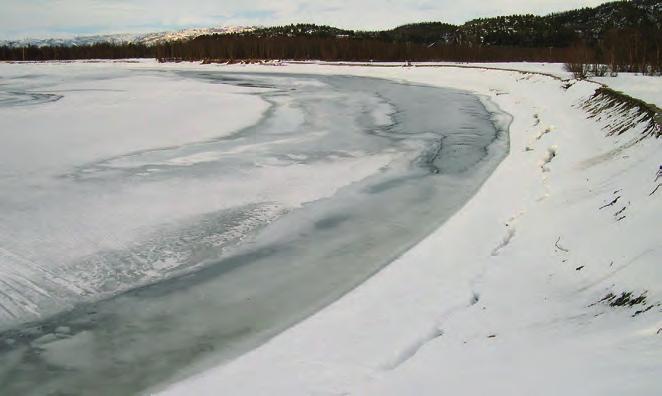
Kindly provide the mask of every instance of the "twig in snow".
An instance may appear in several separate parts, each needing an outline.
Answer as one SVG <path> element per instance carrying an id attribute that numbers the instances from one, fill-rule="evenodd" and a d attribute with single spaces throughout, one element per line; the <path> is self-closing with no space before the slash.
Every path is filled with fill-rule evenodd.
<path id="1" fill-rule="evenodd" d="M 625 206 L 613 215 L 616 217 L 617 217 L 623 213 L 627 208 L 627 206 Z"/>
<path id="2" fill-rule="evenodd" d="M 658 184 L 656 188 L 648 195 L 651 196 L 662 186 L 662 183 Z"/>
<path id="3" fill-rule="evenodd" d="M 636 311 L 632 316 L 633 317 L 635 317 L 639 315 L 647 312 L 653 308 L 660 305 L 659 303 L 657 304 L 652 304 L 647 307 Z"/>
<path id="4" fill-rule="evenodd" d="M 556 248 L 557 248 L 562 251 L 568 253 L 569 251 L 570 250 L 566 249 L 559 245 L 559 244 L 561 237 L 559 236 L 555 243 Z"/>
<path id="5" fill-rule="evenodd" d="M 617 203 L 617 201 L 622 197 L 620 196 L 617 197 L 609 203 L 602 206 L 598 209 L 600 210 L 610 206 L 612 206 Z"/>

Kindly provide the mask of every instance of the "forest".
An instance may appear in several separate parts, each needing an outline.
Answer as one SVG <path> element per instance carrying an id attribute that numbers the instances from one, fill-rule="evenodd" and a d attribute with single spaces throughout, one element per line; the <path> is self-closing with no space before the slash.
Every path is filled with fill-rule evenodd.
<path id="1" fill-rule="evenodd" d="M 477 19 L 458 26 L 440 22 L 429 22 L 410 24 L 383 31 L 355 31 L 311 24 L 301 24 L 261 28 L 241 33 L 206 35 L 183 41 L 163 42 L 153 45 L 137 43 L 112 44 L 103 42 L 84 46 L 0 46 L 0 61 L 33 61 L 89 59 L 154 58 L 164 61 L 193 61 L 226 62 L 269 60 L 384 61 L 508 62 L 513 61 L 561 62 L 571 65 L 595 65 L 590 68 L 580 67 L 596 73 L 636 72 L 659 75 L 662 71 L 662 3 L 658 0 L 633 0 L 608 3 L 592 8 L 586 8 L 543 16 L 517 15 Z"/>

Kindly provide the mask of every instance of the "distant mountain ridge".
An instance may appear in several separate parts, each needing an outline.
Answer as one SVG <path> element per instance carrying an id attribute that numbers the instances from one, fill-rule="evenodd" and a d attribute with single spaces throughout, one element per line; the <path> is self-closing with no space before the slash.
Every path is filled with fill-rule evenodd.
<path id="1" fill-rule="evenodd" d="M 130 44 L 153 45 L 176 41 L 193 39 L 200 36 L 207 35 L 221 34 L 244 33 L 257 29 L 255 27 L 247 26 L 223 26 L 221 27 L 199 28 L 184 29 L 175 31 L 169 31 L 146 33 L 126 33 L 99 35 L 79 36 L 67 39 L 59 38 L 34 39 L 30 38 L 18 40 L 0 40 L 0 46 L 17 47 L 35 46 L 40 47 L 69 46 L 83 46 L 104 43 L 119 45 L 120 44 Z"/>

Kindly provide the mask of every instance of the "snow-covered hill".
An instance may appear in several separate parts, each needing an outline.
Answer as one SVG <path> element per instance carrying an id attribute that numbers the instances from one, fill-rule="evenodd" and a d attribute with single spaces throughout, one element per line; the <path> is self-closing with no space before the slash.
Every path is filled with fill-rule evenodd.
<path id="1" fill-rule="evenodd" d="M 6 45 L 11 47 L 36 46 L 74 46 L 91 45 L 101 43 L 109 43 L 114 44 L 131 43 L 149 45 L 181 40 L 192 39 L 202 35 L 238 33 L 255 30 L 255 27 L 243 26 L 224 26 L 220 27 L 183 29 L 183 30 L 146 33 L 123 33 L 102 35 L 79 36 L 72 38 L 49 38 L 41 39 L 29 38 L 18 40 L 12 40 L 0 41 L 0 46 Z"/>

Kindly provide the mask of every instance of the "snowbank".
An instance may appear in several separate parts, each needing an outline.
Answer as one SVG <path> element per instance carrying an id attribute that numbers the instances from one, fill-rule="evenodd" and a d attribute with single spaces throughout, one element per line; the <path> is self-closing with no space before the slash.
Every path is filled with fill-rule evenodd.
<path id="1" fill-rule="evenodd" d="M 217 367 L 166 389 L 164 394 L 303 395 L 317 394 L 434 395 L 442 393 L 469 395 L 499 394 L 656 395 L 662 390 L 662 322 L 660 318 L 662 295 L 662 235 L 659 231 L 662 209 L 662 188 L 652 193 L 662 178 L 655 180 L 662 152 L 660 141 L 650 137 L 640 142 L 637 128 L 619 136 L 606 137 L 603 121 L 588 117 L 579 105 L 595 91 L 596 83 L 580 82 L 565 90 L 557 79 L 535 74 L 463 68 L 394 68 L 293 65 L 280 68 L 253 66 L 227 66 L 227 70 L 365 75 L 410 82 L 467 89 L 486 96 L 515 118 L 511 126 L 511 152 L 472 200 L 443 226 L 374 277 L 338 301 L 256 349 L 223 366 Z"/>

